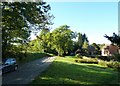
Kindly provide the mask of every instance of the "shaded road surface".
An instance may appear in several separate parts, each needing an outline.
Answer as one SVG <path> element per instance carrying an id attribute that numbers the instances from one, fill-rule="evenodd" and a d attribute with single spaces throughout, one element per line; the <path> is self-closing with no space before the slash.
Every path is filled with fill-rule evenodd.
<path id="1" fill-rule="evenodd" d="M 35 80 L 33 79 L 37 76 L 49 66 L 55 58 L 56 57 L 44 57 L 44 58 L 37 60 L 27 63 L 20 65 L 17 71 L 12 72 L 4 74 L 2 78 L 2 82 L 3 86 L 5 84 L 27 84 L 33 80 Z"/>

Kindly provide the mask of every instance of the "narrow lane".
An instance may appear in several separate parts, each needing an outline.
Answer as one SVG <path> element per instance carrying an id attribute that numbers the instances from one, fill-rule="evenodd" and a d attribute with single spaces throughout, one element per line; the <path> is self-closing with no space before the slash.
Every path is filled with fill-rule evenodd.
<path id="1" fill-rule="evenodd" d="M 48 66 L 52 63 L 55 58 L 56 57 L 45 57 L 41 59 L 40 59 L 27 63 L 24 64 L 19 66 L 18 70 L 16 71 L 5 74 L 2 76 L 2 82 L 3 86 L 5 84 L 27 84 L 33 80 L 35 80 L 33 79 L 37 76 L 46 69 L 47 69 Z"/>

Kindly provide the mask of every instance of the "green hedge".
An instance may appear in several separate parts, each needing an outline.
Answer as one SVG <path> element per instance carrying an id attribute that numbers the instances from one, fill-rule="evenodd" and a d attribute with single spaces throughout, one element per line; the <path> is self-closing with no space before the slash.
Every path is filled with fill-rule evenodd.
<path id="1" fill-rule="evenodd" d="M 98 64 L 98 60 L 94 58 L 90 58 L 88 59 L 81 59 L 75 60 L 75 62 L 86 63 L 91 63 Z"/>
<path id="2" fill-rule="evenodd" d="M 107 67 L 107 61 L 102 60 L 98 60 L 98 64 L 103 66 Z"/>
<path id="3" fill-rule="evenodd" d="M 109 61 L 111 62 L 107 62 L 107 67 L 113 68 L 114 69 L 120 71 L 120 62 L 114 61 Z"/>

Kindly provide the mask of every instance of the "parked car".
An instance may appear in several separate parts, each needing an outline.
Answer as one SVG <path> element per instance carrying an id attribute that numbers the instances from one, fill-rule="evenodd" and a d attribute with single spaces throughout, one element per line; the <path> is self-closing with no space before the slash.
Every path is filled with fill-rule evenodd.
<path id="1" fill-rule="evenodd" d="M 6 58 L 8 59 L 3 59 L 2 62 L 2 74 L 7 73 L 5 72 L 16 71 L 18 69 L 18 65 L 15 58 Z"/>

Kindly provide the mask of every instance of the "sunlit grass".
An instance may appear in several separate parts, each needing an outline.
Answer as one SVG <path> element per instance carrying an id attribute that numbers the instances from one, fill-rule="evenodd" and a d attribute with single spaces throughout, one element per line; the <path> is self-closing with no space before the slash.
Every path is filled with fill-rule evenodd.
<path id="1" fill-rule="evenodd" d="M 67 56 L 68 57 L 57 57 L 55 60 L 46 71 L 45 71 L 33 81 L 32 80 L 31 84 L 86 84 L 84 85 L 91 84 L 118 84 L 118 83 L 120 84 L 118 80 L 120 80 L 119 76 L 117 75 L 120 74 L 120 73 L 109 68 L 100 66 L 101 65 L 93 64 L 87 64 L 77 63 L 73 60 L 75 60 L 75 58 Z"/>

